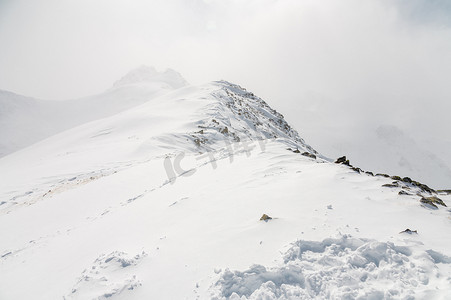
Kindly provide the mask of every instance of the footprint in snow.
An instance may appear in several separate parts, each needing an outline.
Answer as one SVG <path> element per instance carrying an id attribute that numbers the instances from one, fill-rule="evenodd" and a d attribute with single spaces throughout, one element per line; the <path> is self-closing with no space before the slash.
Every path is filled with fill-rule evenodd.
<path id="1" fill-rule="evenodd" d="M 123 252 L 115 251 L 107 255 L 102 254 L 95 260 L 91 266 L 84 270 L 69 294 L 63 297 L 65 299 L 82 299 L 91 298 L 100 299 L 109 298 L 113 296 L 122 295 L 127 298 L 126 294 L 142 285 L 136 275 L 132 274 L 134 268 L 148 255 L 144 252 L 133 256 Z"/>

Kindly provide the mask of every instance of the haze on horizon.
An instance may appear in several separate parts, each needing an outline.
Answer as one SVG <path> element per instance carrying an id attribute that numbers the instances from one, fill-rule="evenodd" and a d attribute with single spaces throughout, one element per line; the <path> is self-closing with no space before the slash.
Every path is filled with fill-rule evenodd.
<path id="1" fill-rule="evenodd" d="M 131 69 L 144 64 L 162 69 L 169 67 L 180 72 L 192 85 L 222 79 L 242 85 L 264 99 L 283 114 L 306 141 L 327 156 L 334 157 L 345 154 L 359 167 L 379 171 L 387 167 L 387 156 L 396 157 L 393 162 L 408 171 L 429 167 L 418 161 L 425 157 L 440 165 L 441 173 L 434 181 L 436 186 L 451 188 L 451 123 L 449 119 L 451 88 L 449 81 L 451 77 L 451 3 L 444 0 L 315 1 L 311 0 L 238 0 L 222 1 L 218 0 L 90 1 L 50 1 L 0 0 L 0 89 L 38 98 L 59 100 L 86 96 L 104 91 Z M 406 151 L 414 153 L 404 161 L 395 156 Z"/>

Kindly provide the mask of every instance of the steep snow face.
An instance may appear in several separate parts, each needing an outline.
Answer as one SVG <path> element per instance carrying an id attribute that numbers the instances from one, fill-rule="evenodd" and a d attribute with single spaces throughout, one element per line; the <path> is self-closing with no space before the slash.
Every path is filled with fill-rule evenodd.
<path id="1" fill-rule="evenodd" d="M 55 134 L 90 121 L 101 119 L 116 114 L 186 85 L 186 81 L 177 72 L 170 70 L 159 72 L 152 68 L 143 66 L 131 72 L 116 83 L 113 88 L 104 93 L 79 99 L 60 101 L 47 101 L 21 96 L 5 91 L 0 91 L 0 137 L 0 157 L 11 153 Z"/>
<path id="2" fill-rule="evenodd" d="M 393 184 L 391 178 L 358 173 L 346 166 L 331 163 L 306 144 L 281 116 L 261 99 L 239 86 L 225 82 L 215 82 L 205 85 L 180 88 L 115 115 L 70 129 L 0 159 L 0 299 L 210 299 L 375 298 L 415 297 L 446 298 L 451 284 L 451 223 L 448 208 L 438 204 L 435 208 L 419 199 L 434 196 L 406 182 Z M 435 195 L 446 205 L 451 205 L 451 195 Z M 260 221 L 262 214 L 268 214 L 272 219 Z M 317 157 L 301 155 L 304 151 Z M 119 89 L 125 94 L 128 86 Z M 408 227 L 413 231 L 400 233 Z"/>
<path id="3" fill-rule="evenodd" d="M 219 81 L 200 88 L 201 90 L 210 89 L 207 94 L 189 95 L 188 99 L 198 98 L 202 101 L 201 108 L 194 113 L 195 121 L 190 125 L 191 131 L 188 136 L 185 132 L 180 132 L 178 136 L 184 137 L 188 140 L 193 141 L 197 148 L 188 147 L 189 150 L 196 151 L 211 151 L 226 146 L 232 142 L 249 141 L 258 141 L 270 139 L 282 139 L 286 145 L 296 149 L 318 154 L 315 150 L 305 143 L 296 130 L 293 129 L 284 119 L 283 115 L 274 110 L 263 100 L 240 86 L 224 81 Z M 192 105 L 189 100 L 183 100 L 188 107 Z M 161 136 L 159 140 L 166 140 L 167 136 Z"/>

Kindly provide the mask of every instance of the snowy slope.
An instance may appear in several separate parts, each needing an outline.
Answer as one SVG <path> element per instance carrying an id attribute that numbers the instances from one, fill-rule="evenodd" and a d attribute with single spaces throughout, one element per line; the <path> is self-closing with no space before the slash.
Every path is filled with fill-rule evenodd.
<path id="1" fill-rule="evenodd" d="M 125 75 L 122 79 L 116 82 L 111 89 L 101 94 L 73 100 L 55 101 L 49 101 L 31 98 L 0 90 L 0 137 L 0 157 L 4 156 L 55 134 L 90 121 L 108 117 L 143 103 L 153 98 L 187 85 L 187 83 L 179 73 L 169 69 L 161 73 L 151 67 L 141 66 Z"/>
<path id="2" fill-rule="evenodd" d="M 88 123 L 61 133 L 0 159 L 0 299 L 181 299 L 228 299 L 367 298 L 446 299 L 451 287 L 451 217 L 449 209 L 440 205 L 436 207 L 420 202 L 421 197 L 437 196 L 451 206 L 451 195 L 431 194 L 407 182 L 356 172 L 344 165 L 331 162 L 306 144 L 295 130 L 260 98 L 236 85 L 222 81 L 181 88 L 110 117 Z M 261 214 L 267 214 L 274 219 L 260 221 Z M 399 233 L 408 227 L 418 233 Z"/>

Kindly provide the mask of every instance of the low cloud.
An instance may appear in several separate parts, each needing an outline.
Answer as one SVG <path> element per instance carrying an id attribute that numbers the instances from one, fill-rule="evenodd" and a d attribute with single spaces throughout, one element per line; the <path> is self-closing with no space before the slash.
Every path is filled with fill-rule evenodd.
<path id="1" fill-rule="evenodd" d="M 449 79 L 451 75 L 451 6 L 448 1 L 426 0 L 367 1 L 351 0 L 338 1 L 290 0 L 235 0 L 225 1 L 213 0 L 95 1 L 42 1 L 38 4 L 20 0 L 0 2 L 0 38 L 4 46 L 0 48 L 0 88 L 36 97 L 57 99 L 78 97 L 99 92 L 107 88 L 130 69 L 143 64 L 154 65 L 158 68 L 170 67 L 182 73 L 188 81 L 195 84 L 224 78 L 244 86 L 263 98 L 284 114 L 306 140 L 323 153 L 332 157 L 347 154 L 363 167 L 375 167 L 368 161 L 380 161 L 381 153 L 375 153 L 373 149 L 380 149 L 381 142 L 376 133 L 379 127 L 398 129 L 415 141 L 416 145 L 440 158 L 446 168 L 451 168 L 451 124 L 447 119 L 451 108 Z M 394 165 L 391 171 L 396 172 L 403 169 Z"/>

